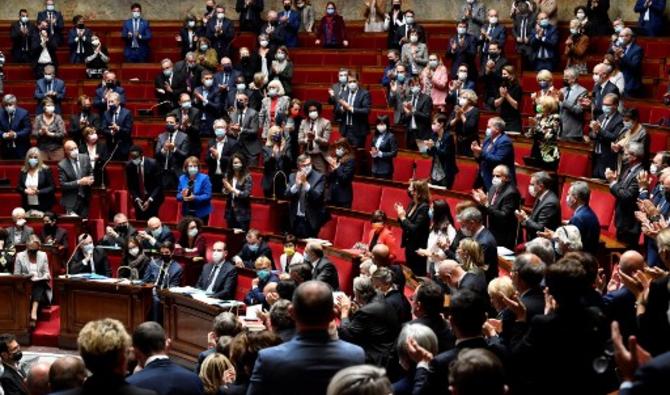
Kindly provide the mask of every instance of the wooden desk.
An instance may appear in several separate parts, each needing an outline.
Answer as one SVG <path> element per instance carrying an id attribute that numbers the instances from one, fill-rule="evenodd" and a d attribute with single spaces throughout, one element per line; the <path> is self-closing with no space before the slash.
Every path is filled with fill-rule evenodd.
<path id="1" fill-rule="evenodd" d="M 29 276 L 11 276 L 0 276 L 0 295 L 4 308 L 0 309 L 0 333 L 10 333 L 16 336 L 19 343 L 26 345 L 30 344 L 30 335 L 28 329 L 29 325 L 30 301 L 32 289 L 32 282 Z"/>
<path id="2" fill-rule="evenodd" d="M 61 329 L 59 339 L 59 347 L 73 349 L 77 347 L 77 335 L 84 325 L 90 321 L 106 318 L 113 318 L 121 321 L 129 332 L 133 331 L 137 326 L 148 319 L 152 303 L 152 287 L 147 285 L 127 285 L 106 283 L 76 279 L 58 278 L 54 280 L 55 288 L 61 295 Z"/>
<path id="3" fill-rule="evenodd" d="M 163 303 L 164 313 L 164 326 L 167 336 L 171 340 L 170 355 L 176 362 L 187 365 L 193 365 L 197 360 L 198 354 L 208 348 L 208 334 L 211 330 L 214 319 L 219 313 L 228 310 L 218 306 L 213 306 L 196 300 L 190 297 L 165 290 L 160 290 L 160 297 Z"/>

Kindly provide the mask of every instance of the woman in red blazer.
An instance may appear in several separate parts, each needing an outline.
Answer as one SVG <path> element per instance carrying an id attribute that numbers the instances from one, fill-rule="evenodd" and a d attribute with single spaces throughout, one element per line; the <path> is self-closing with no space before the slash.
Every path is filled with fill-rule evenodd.
<path id="1" fill-rule="evenodd" d="M 324 48 L 340 48 L 348 46 L 348 42 L 346 39 L 346 27 L 343 17 L 338 14 L 336 6 L 333 1 L 329 1 L 326 6 L 326 13 L 322 18 L 315 32 L 317 37 L 315 41 L 315 45 L 323 45 Z"/>
<path id="2" fill-rule="evenodd" d="M 384 244 L 389 248 L 390 254 L 390 259 L 393 260 L 397 257 L 397 243 L 396 239 L 387 223 L 387 218 L 385 212 L 381 210 L 376 210 L 372 215 L 371 221 L 372 223 L 372 228 L 369 233 L 367 240 L 368 251 L 372 251 L 373 247 L 378 244 Z"/>

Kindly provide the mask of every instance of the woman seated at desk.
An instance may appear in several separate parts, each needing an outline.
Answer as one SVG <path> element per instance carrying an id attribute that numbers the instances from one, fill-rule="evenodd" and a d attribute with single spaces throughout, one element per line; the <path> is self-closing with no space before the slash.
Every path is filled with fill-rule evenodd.
<path id="1" fill-rule="evenodd" d="M 47 253 L 40 251 L 41 243 L 39 239 L 36 235 L 31 235 L 28 240 L 26 246 L 26 250 L 17 253 L 14 271 L 15 275 L 29 275 L 33 281 L 31 299 L 30 324 L 30 328 L 35 329 L 37 318 L 38 307 L 50 304 L 51 292 L 50 282 L 51 277 L 49 269 Z"/>

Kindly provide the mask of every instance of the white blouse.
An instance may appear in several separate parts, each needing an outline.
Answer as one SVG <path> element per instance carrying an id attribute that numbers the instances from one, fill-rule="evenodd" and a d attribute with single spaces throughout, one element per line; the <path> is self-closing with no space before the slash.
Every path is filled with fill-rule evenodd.
<path id="1" fill-rule="evenodd" d="M 32 188 L 36 190 L 38 187 L 39 171 L 35 171 L 32 175 L 31 172 L 27 172 L 25 183 L 25 188 Z M 39 204 L 39 200 L 38 195 L 28 195 L 27 198 L 28 205 L 35 206 Z"/>

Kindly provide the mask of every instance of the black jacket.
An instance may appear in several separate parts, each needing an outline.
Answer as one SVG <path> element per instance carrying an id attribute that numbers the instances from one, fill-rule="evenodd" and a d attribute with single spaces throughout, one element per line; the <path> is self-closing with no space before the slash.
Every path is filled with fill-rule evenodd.
<path id="1" fill-rule="evenodd" d="M 95 273 L 104 276 L 111 277 L 112 275 L 111 270 L 107 256 L 104 250 L 96 247 L 93 253 L 93 259 L 95 267 Z M 69 274 L 76 274 L 91 273 L 91 264 L 83 264 L 84 256 L 83 252 L 80 249 L 75 255 L 70 265 Z"/>
<path id="2" fill-rule="evenodd" d="M 227 261 L 222 263 L 212 289 L 213 294 L 212 297 L 224 300 L 230 300 L 234 299 L 237 286 L 237 271 L 234 265 Z M 210 277 L 215 266 L 213 263 L 209 263 L 204 266 L 200 276 L 196 284 L 196 288 L 203 290 L 207 290 L 212 279 Z"/>
<path id="3" fill-rule="evenodd" d="M 480 208 L 487 218 L 488 223 L 487 227 L 495 237 L 499 245 L 504 246 L 509 249 L 513 249 L 516 244 L 516 238 L 517 220 L 515 214 L 515 210 L 519 209 L 521 197 L 519 192 L 515 185 L 511 183 L 505 183 L 498 187 L 492 187 L 489 191 L 487 200 L 489 204 Z"/>
<path id="4" fill-rule="evenodd" d="M 322 281 L 330 285 L 333 290 L 339 290 L 339 277 L 337 269 L 331 261 L 326 257 L 322 257 L 317 261 L 312 263 L 313 268 L 312 273 L 312 280 L 317 280 Z"/>
<path id="5" fill-rule="evenodd" d="M 397 316 L 400 323 L 403 324 L 411 320 L 412 316 L 411 311 L 411 306 L 408 301 L 403 292 L 397 289 L 393 289 L 386 293 L 384 297 L 384 301 L 391 306 L 392 306 Z"/>
<path id="6" fill-rule="evenodd" d="M 3 390 L 5 395 L 29 395 L 28 389 L 26 385 L 22 376 L 12 367 L 4 363 L 3 364 L 4 371 L 1 377 L 0 375 L 0 384 Z"/>
<path id="7" fill-rule="evenodd" d="M 45 167 L 38 171 L 38 183 L 37 187 L 38 191 L 38 202 L 37 209 L 41 211 L 49 211 L 52 209 L 55 202 L 55 188 L 52 173 L 49 168 Z M 19 179 L 17 187 L 17 191 L 21 194 L 22 202 L 22 207 L 28 211 L 28 207 L 35 208 L 28 205 L 28 197 L 25 193 L 26 187 L 25 183 L 27 176 L 27 172 L 21 171 L 19 175 Z"/>
<path id="8" fill-rule="evenodd" d="M 140 180 L 137 166 L 131 161 L 127 162 L 126 167 L 126 179 L 131 200 L 134 201 L 138 198 L 144 201 L 150 197 L 153 199 L 153 203 L 158 205 L 162 204 L 164 198 L 160 174 L 160 170 L 155 160 L 151 158 L 145 157 L 143 158 L 144 180 L 144 198 L 140 193 Z"/>
<path id="9" fill-rule="evenodd" d="M 81 387 L 74 389 L 65 391 L 58 393 L 61 395 L 159 395 L 154 391 L 144 389 L 128 384 L 123 377 L 93 375 L 87 379 Z"/>
<path id="10" fill-rule="evenodd" d="M 265 241 L 261 241 L 256 251 L 251 250 L 248 244 L 244 244 L 241 251 L 237 255 L 244 263 L 245 267 L 252 269 L 254 269 L 254 264 L 257 258 L 261 256 L 265 256 L 271 261 L 273 270 L 275 266 L 272 255 L 272 252 L 268 245 Z"/>
<path id="11" fill-rule="evenodd" d="M 554 230 L 560 226 L 561 218 L 561 212 L 559 199 L 553 191 L 548 191 L 544 197 L 536 199 L 533 209 L 527 220 L 525 221 L 524 225 L 526 229 L 526 240 L 528 241 L 534 239 L 539 231 L 544 231 L 545 228 Z"/>

